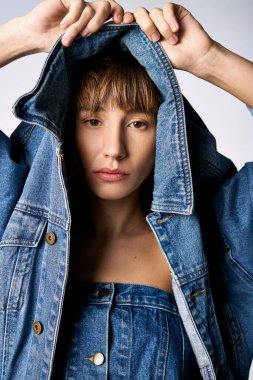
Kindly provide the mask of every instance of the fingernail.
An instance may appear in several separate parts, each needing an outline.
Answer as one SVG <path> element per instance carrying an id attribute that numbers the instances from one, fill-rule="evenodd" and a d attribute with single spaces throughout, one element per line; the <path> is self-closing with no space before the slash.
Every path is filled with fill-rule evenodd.
<path id="1" fill-rule="evenodd" d="M 169 37 L 169 41 L 171 44 L 175 44 L 177 41 L 177 37 L 174 35 L 173 35 Z"/>
<path id="2" fill-rule="evenodd" d="M 117 15 L 115 16 L 117 20 L 122 20 L 123 18 L 122 14 L 120 12 L 119 14 L 115 14 Z"/>
<path id="3" fill-rule="evenodd" d="M 125 14 L 123 17 L 123 18 L 122 22 L 125 23 L 130 23 L 134 20 L 132 18 L 129 14 Z"/>
<path id="4" fill-rule="evenodd" d="M 160 38 L 160 34 L 158 32 L 154 32 L 151 36 L 151 40 L 154 42 L 158 41 Z"/>
<path id="5" fill-rule="evenodd" d="M 64 45 L 67 46 L 68 46 L 72 43 L 73 39 L 72 37 L 68 36 L 64 37 L 63 36 L 62 42 L 64 42 Z"/>
<path id="6" fill-rule="evenodd" d="M 67 26 L 68 25 L 68 21 L 66 17 L 63 19 L 62 20 L 60 23 L 60 26 L 63 27 Z"/>
<path id="7" fill-rule="evenodd" d="M 60 23 L 60 27 L 64 29 L 68 26 L 67 22 L 62 22 L 64 23 Z"/>
<path id="8" fill-rule="evenodd" d="M 87 37 L 91 35 L 91 33 L 88 29 L 84 29 L 84 31 L 80 34 L 84 37 Z"/>
<path id="9" fill-rule="evenodd" d="M 172 31 L 175 32 L 177 29 L 177 25 L 174 23 L 172 23 L 171 26 Z"/>

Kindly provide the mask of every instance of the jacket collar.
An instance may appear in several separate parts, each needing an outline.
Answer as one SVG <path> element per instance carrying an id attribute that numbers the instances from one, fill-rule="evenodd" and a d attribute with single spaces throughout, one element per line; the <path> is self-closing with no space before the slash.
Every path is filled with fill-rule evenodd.
<path id="1" fill-rule="evenodd" d="M 106 24 L 95 34 L 88 38 L 78 37 L 69 48 L 64 48 L 61 43 L 60 37 L 49 55 L 37 84 L 33 90 L 19 98 L 13 107 L 13 113 L 19 118 L 29 123 L 40 125 L 49 130 L 60 140 L 62 124 L 65 118 L 69 100 L 70 89 L 69 78 L 69 68 L 72 63 L 92 56 L 107 46 L 113 39 L 117 39 L 119 48 L 129 50 L 134 57 L 145 67 L 151 78 L 159 89 L 163 97 L 163 101 L 158 112 L 157 125 L 156 150 L 153 199 L 151 209 L 155 211 L 169 213 L 178 213 L 187 215 L 193 213 L 193 189 L 186 133 L 186 126 L 183 101 L 182 95 L 173 69 L 164 51 L 159 43 L 152 43 L 140 29 L 136 23 L 125 25 Z"/>

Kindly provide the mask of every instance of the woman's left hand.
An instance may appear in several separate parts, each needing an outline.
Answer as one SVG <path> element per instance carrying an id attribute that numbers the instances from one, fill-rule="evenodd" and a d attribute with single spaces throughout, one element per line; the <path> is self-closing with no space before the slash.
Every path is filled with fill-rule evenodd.
<path id="1" fill-rule="evenodd" d="M 202 26 L 192 15 L 189 11 L 182 6 L 177 4 L 166 2 L 162 8 L 155 8 L 148 12 L 145 8 L 140 7 L 135 10 L 134 15 L 136 21 L 142 29 L 152 41 L 159 41 L 163 47 L 174 68 L 184 70 L 219 87 L 233 95 L 246 104 L 253 108 L 253 63 L 246 59 L 227 49 L 209 36 Z"/>
<path id="2" fill-rule="evenodd" d="M 150 40 L 154 42 L 159 40 L 171 62 L 174 68 L 184 70 L 189 72 L 196 73 L 200 66 L 210 53 L 215 42 L 210 37 L 199 22 L 195 19 L 191 13 L 181 5 L 168 2 L 164 4 L 163 8 L 154 8 L 149 11 L 142 7 L 138 7 L 133 14 L 141 29 L 146 33 Z"/>

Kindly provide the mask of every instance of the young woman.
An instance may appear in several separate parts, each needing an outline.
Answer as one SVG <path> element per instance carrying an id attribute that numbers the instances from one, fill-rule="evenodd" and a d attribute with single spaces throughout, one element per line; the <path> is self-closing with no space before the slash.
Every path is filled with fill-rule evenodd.
<path id="1" fill-rule="evenodd" d="M 9 139 L 1 133 L 1 234 L 0 247 L 1 289 L 1 375 L 3 379 L 80 379 L 188 379 L 247 379 L 253 348 L 253 334 L 246 331 L 252 316 L 252 272 L 251 211 L 252 165 L 248 164 L 238 174 L 230 161 L 216 152 L 215 143 L 201 120 L 181 94 L 168 58 L 174 67 L 186 70 L 219 86 L 253 108 L 253 64 L 212 40 L 189 12 L 179 5 L 165 3 L 164 8 L 148 11 L 139 7 L 134 14 L 126 13 L 114 1 L 87 3 L 77 1 L 67 2 L 43 1 L 28 15 L 11 21 L 1 27 L 0 39 L 3 47 L 0 59 L 1 66 L 18 57 L 38 51 L 49 51 L 62 30 L 66 30 L 64 38 L 58 41 L 52 50 L 36 87 L 17 101 L 13 111 L 23 121 Z M 111 15 L 116 23 L 104 26 L 101 31 L 93 35 Z M 135 19 L 137 23 L 127 25 Z"/>

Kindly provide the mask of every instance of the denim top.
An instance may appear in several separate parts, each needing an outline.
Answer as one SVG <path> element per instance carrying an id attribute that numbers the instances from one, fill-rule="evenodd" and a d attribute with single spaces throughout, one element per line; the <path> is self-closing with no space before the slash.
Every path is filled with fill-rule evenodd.
<path id="1" fill-rule="evenodd" d="M 177 308 L 173 294 L 156 287 L 138 284 L 95 282 L 90 283 L 77 281 L 68 285 L 57 346 L 52 379 L 57 380 L 90 378 L 103 379 L 108 377 L 112 380 L 129 379 L 187 379 L 197 380 L 201 378 L 196 360 Z"/>

